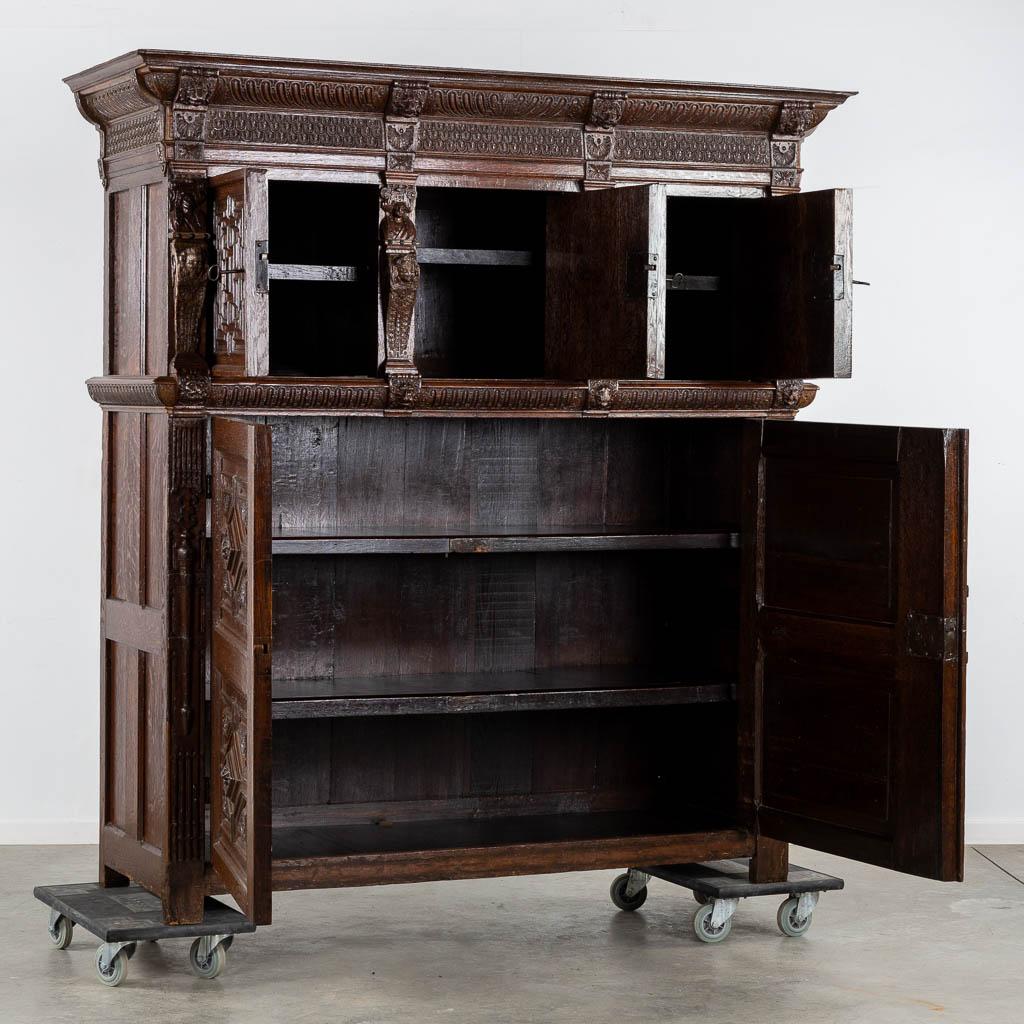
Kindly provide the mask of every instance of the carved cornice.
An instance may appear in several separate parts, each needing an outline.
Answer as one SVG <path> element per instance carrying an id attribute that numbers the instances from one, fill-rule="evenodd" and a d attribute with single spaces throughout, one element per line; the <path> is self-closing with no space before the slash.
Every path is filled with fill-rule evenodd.
<path id="1" fill-rule="evenodd" d="M 563 161 L 581 169 L 563 173 L 591 188 L 612 185 L 616 164 L 777 168 L 772 187 L 783 192 L 798 187 L 799 171 L 771 160 L 767 141 L 800 141 L 851 94 L 809 90 L 573 77 L 229 57 L 141 50 L 67 79 L 85 116 L 106 134 L 103 173 L 133 173 L 148 160 L 173 160 L 188 166 L 207 161 L 206 146 L 332 151 L 331 157 L 372 153 L 382 160 L 387 175 L 414 176 L 416 155 L 543 164 Z M 536 176 L 552 173 L 539 167 L 522 171 Z M 167 147 L 149 156 L 143 152 L 162 143 Z"/>

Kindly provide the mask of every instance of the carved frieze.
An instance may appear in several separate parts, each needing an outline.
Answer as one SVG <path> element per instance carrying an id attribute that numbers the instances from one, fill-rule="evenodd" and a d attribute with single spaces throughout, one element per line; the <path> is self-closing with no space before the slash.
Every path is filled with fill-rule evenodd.
<path id="1" fill-rule="evenodd" d="M 556 158 L 578 160 L 582 158 L 582 134 L 578 128 L 542 125 L 512 125 L 466 122 L 425 120 L 421 123 L 419 151 L 423 153 L 493 157 L 528 158 Z"/>
<path id="2" fill-rule="evenodd" d="M 128 117 L 113 123 L 105 130 L 104 157 L 111 157 L 142 148 L 159 144 L 162 140 L 162 118 L 159 111 L 152 111 L 136 116 Z"/>
<path id="3" fill-rule="evenodd" d="M 383 146 L 382 120 L 378 118 L 222 109 L 215 108 L 210 112 L 207 141 L 267 146 L 287 146 L 303 148 L 330 148 L 364 150 L 381 150 Z"/>
<path id="4" fill-rule="evenodd" d="M 133 377 L 109 377 L 91 378 L 86 383 L 90 398 L 101 405 L 113 407 L 169 407 L 175 404 L 178 391 L 177 385 L 173 378 L 135 378 Z"/>
<path id="5" fill-rule="evenodd" d="M 749 135 L 620 129 L 616 133 L 616 160 L 638 163 L 674 163 L 765 167 L 770 163 L 768 139 Z"/>
<path id="6" fill-rule="evenodd" d="M 387 388 L 386 383 L 359 385 L 322 383 L 318 384 L 285 382 L 263 383 L 252 381 L 220 383 L 215 380 L 210 385 L 208 399 L 210 409 L 250 410 L 282 408 L 301 411 L 316 410 L 363 410 L 382 409 L 386 406 Z"/>

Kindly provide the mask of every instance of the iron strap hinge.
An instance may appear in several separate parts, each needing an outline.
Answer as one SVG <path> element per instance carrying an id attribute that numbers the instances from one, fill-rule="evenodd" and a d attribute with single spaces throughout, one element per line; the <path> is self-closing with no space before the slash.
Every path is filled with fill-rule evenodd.
<path id="1" fill-rule="evenodd" d="M 947 662 L 956 661 L 959 653 L 959 616 L 943 617 L 910 610 L 907 615 L 905 633 L 905 654 L 911 657 L 927 658 Z"/>

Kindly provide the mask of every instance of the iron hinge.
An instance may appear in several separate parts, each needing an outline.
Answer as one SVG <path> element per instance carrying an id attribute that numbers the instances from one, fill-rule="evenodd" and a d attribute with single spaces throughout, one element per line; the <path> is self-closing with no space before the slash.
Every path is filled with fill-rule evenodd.
<path id="1" fill-rule="evenodd" d="M 658 253 L 640 252 L 631 256 L 627 270 L 627 286 L 630 293 L 643 295 L 649 299 L 657 297 L 659 280 Z"/>
<path id="2" fill-rule="evenodd" d="M 910 610 L 907 615 L 905 633 L 905 652 L 908 656 L 952 662 L 957 660 L 959 649 L 959 618 L 955 616 L 940 617 Z"/>
<path id="3" fill-rule="evenodd" d="M 845 297 L 845 254 L 834 254 L 832 258 L 831 270 L 833 277 L 833 297 L 834 301 L 842 301 Z"/>
<path id="4" fill-rule="evenodd" d="M 255 241 L 256 263 L 256 291 L 261 294 L 269 294 L 269 240 L 264 239 Z"/>

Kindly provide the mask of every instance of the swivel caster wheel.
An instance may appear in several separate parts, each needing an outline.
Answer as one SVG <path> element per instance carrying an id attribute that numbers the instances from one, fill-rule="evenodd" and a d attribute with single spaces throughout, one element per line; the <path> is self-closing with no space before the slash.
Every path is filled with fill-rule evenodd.
<path id="1" fill-rule="evenodd" d="M 611 884 L 610 893 L 611 900 L 618 909 L 629 912 L 636 911 L 645 903 L 648 893 L 647 886 L 644 885 L 631 894 L 627 893 L 631 874 L 627 872 L 616 877 Z"/>
<path id="2" fill-rule="evenodd" d="M 220 975 L 226 964 L 226 942 L 219 943 L 211 949 L 206 948 L 203 938 L 198 938 L 192 943 L 189 954 L 189 964 L 192 971 L 196 976 L 208 980 L 212 980 Z"/>
<path id="3" fill-rule="evenodd" d="M 127 976 L 127 967 L 130 954 L 125 950 L 118 951 L 109 961 L 105 968 L 103 960 L 104 948 L 101 946 L 96 955 L 96 966 L 99 979 L 103 984 L 112 987 L 120 986 Z"/>
<path id="4" fill-rule="evenodd" d="M 701 906 L 696 913 L 693 920 L 693 926 L 696 936 L 705 943 L 716 943 L 724 941 L 731 932 L 732 922 L 731 915 L 716 923 L 713 919 L 716 904 L 712 901 Z"/>
<path id="5" fill-rule="evenodd" d="M 777 913 L 777 923 L 781 932 L 788 937 L 798 937 L 804 935 L 809 929 L 812 923 L 813 915 L 813 906 L 801 916 L 800 897 L 790 897 L 781 904 Z"/>
<path id="6" fill-rule="evenodd" d="M 48 927 L 48 934 L 55 948 L 62 950 L 68 948 L 72 941 L 74 924 L 72 920 L 62 915 L 56 915 Z"/>

